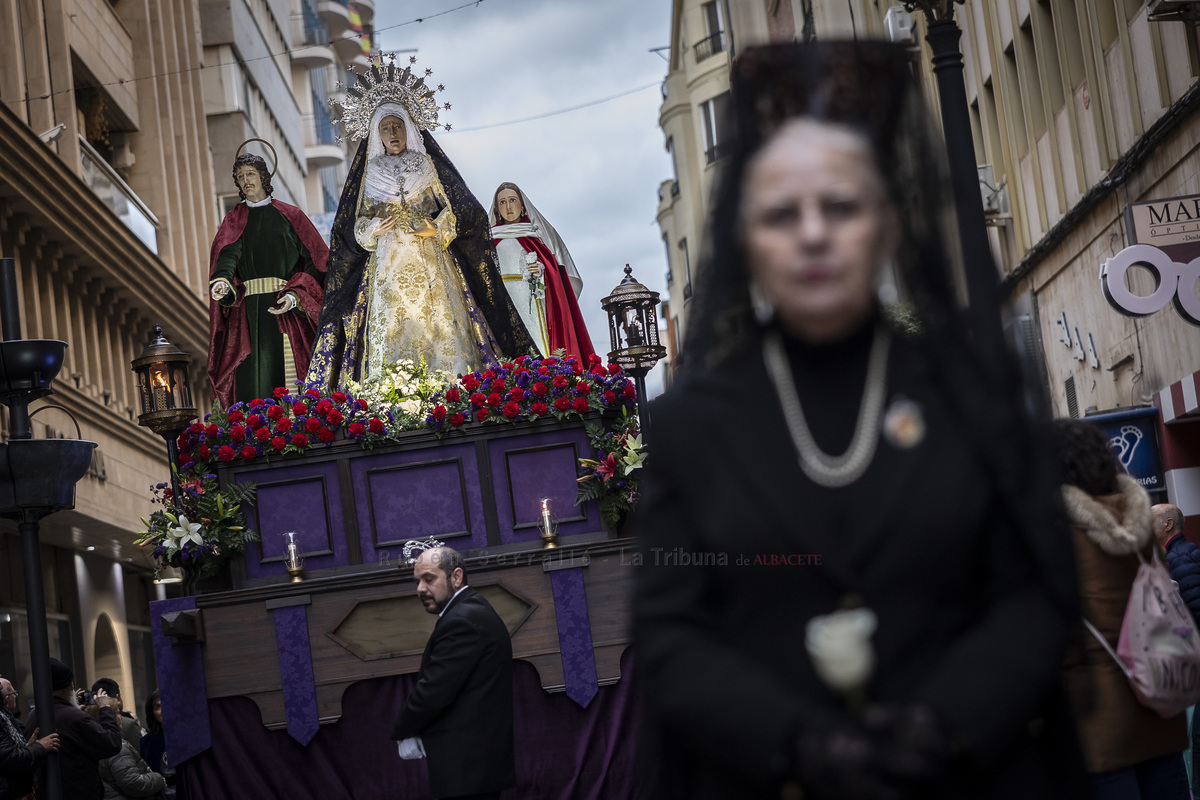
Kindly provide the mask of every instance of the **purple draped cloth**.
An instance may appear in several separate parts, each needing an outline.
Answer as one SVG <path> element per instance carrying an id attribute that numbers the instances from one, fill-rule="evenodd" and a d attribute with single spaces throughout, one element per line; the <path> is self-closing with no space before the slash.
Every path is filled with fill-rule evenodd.
<path id="1" fill-rule="evenodd" d="M 214 735 L 212 749 L 179 767 L 180 800 L 241 800 L 245 798 L 287 797 L 291 800 L 350 798 L 357 800 L 430 800 L 425 761 L 402 761 L 389 737 L 395 715 L 417 680 L 415 674 L 356 682 L 343 693 L 341 720 L 322 727 L 306 748 L 282 730 L 265 730 L 257 706 L 246 697 L 222 698 L 208 702 Z M 635 760 L 638 747 L 638 729 L 630 671 L 632 659 L 628 650 L 622 660 L 623 679 L 615 685 L 602 687 L 586 710 L 562 693 L 545 693 L 535 668 L 522 661 L 514 662 L 514 719 L 518 786 L 503 793 L 500 800 L 652 800 L 636 779 Z"/>
<path id="2" fill-rule="evenodd" d="M 585 709 L 597 693 L 598 687 L 586 593 L 582 568 L 557 569 L 550 574 L 554 599 L 561 658 L 567 695 Z"/>
<path id="3" fill-rule="evenodd" d="M 302 745 L 307 745 L 319 730 L 317 703 L 305 604 L 273 609 L 288 733 Z"/>
<path id="4" fill-rule="evenodd" d="M 150 609 L 157 677 L 162 703 L 166 751 L 171 763 L 177 765 L 207 750 L 211 745 L 211 732 L 200 643 L 173 646 L 169 638 L 163 636 L 161 628 L 161 614 L 194 609 L 196 605 L 195 597 L 185 597 L 151 602 Z"/>

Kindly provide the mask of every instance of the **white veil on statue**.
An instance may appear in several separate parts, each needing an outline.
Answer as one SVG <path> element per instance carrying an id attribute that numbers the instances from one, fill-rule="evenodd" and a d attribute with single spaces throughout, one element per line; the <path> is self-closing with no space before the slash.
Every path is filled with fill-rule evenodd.
<path id="1" fill-rule="evenodd" d="M 366 197 L 379 202 L 388 202 L 406 194 L 412 194 L 422 191 L 433 178 L 432 164 L 428 160 L 421 132 L 403 105 L 395 102 L 384 102 L 377 107 L 372 116 L 367 155 L 367 164 L 364 174 L 362 192 Z M 405 164 L 404 173 L 384 167 L 380 157 L 387 155 L 379 133 L 379 125 L 387 116 L 395 116 L 403 121 L 406 135 L 406 151 L 392 158 L 403 160 L 407 154 L 414 153 L 427 157 L 422 160 L 426 179 L 414 182 L 412 173 L 416 164 Z"/>
<path id="2" fill-rule="evenodd" d="M 489 222 L 492 227 L 492 235 L 493 239 L 532 237 L 539 238 L 544 242 L 568 276 L 574 293 L 577 297 L 581 294 L 583 286 L 582 279 L 565 244 L 553 226 L 549 224 L 528 199 L 526 193 L 514 184 L 506 184 L 515 188 L 520 198 L 525 214 L 529 219 L 529 223 L 506 223 L 499 214 L 495 195 L 489 214 Z"/>

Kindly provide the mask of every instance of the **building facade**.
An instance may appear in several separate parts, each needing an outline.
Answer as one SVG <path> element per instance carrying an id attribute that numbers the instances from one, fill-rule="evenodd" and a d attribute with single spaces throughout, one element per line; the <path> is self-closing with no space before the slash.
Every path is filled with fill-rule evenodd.
<path id="1" fill-rule="evenodd" d="M 1200 363 L 1200 328 L 1186 308 L 1200 309 L 1195 261 L 1200 237 L 1200 87 L 1200 41 L 1196 25 L 1171 10 L 1200 11 L 1200 3 L 1166 3 L 1161 0 L 968 0 L 954 9 L 963 34 L 964 75 L 984 207 L 1000 277 L 1012 303 L 1011 324 L 1024 332 L 1056 416 L 1102 414 L 1150 406 L 1157 408 L 1163 495 L 1185 511 L 1189 536 L 1200 539 L 1200 424 L 1197 403 Z M 690 285 L 688 260 L 695 261 L 714 160 L 719 158 L 720 129 L 708 126 L 704 108 L 728 90 L 727 61 L 749 42 L 833 38 L 888 38 L 909 43 L 935 118 L 939 109 L 922 14 L 907 15 L 895 0 L 732 1 L 727 5 L 676 0 L 673 13 L 672 54 L 661 118 L 669 149 L 674 148 L 676 176 L 662 185 L 659 215 L 671 262 L 669 313 L 679 337 L 686 331 Z M 1116 257 L 1131 244 L 1156 246 L 1162 253 L 1157 277 L 1144 261 L 1121 273 L 1116 290 L 1100 281 L 1102 267 L 1123 263 Z M 703 45 L 717 19 L 726 44 L 718 58 Z M 1113 295 L 1151 298 L 1150 304 L 1109 299 Z M 1131 458 L 1130 440 L 1113 444 Z"/>

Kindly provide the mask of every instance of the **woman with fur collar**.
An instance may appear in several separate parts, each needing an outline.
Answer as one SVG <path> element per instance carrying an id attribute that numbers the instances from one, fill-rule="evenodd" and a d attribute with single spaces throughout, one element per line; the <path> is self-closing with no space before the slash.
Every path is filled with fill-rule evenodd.
<path id="1" fill-rule="evenodd" d="M 1130 592 L 1140 564 L 1138 553 L 1149 559 L 1156 545 L 1153 536 L 1151 502 L 1145 490 L 1131 477 L 1121 473 L 1115 456 L 1102 432 L 1080 420 L 1061 420 L 1056 423 L 1056 436 L 1063 472 L 1063 497 L 1075 550 L 1083 615 L 1116 648 Z M 1080 626 L 1065 663 L 1064 679 L 1076 720 L 1086 766 L 1096 797 L 1102 800 L 1188 799 L 1186 771 L 1181 754 L 1188 744 L 1185 715 L 1165 720 L 1137 700 L 1124 674 L 1103 647 Z"/>

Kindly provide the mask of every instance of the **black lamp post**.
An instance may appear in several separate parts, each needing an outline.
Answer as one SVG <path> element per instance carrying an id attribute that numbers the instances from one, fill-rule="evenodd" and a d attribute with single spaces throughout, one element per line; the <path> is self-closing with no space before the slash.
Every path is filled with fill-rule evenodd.
<path id="1" fill-rule="evenodd" d="M 130 364 L 137 377 L 141 411 L 137 423 L 166 439 L 171 470 L 173 504 L 177 505 L 180 491 L 177 472 L 178 460 L 177 436 L 197 417 L 188 369 L 192 356 L 165 340 L 161 327 L 155 325 L 153 339 Z"/>
<path id="2" fill-rule="evenodd" d="M 966 286 L 972 307 L 979 308 L 999 308 L 998 278 L 988 239 L 980 190 L 964 77 L 964 63 L 960 49 L 961 31 L 954 19 L 954 6 L 964 4 L 966 0 L 903 0 L 907 11 L 921 10 L 926 17 L 927 27 L 926 39 L 932 50 L 932 63 L 937 82 L 943 130 L 948 156 L 951 181 L 956 204 L 958 226 L 963 258 Z M 994 353 L 991 347 L 1003 348 L 1000 321 L 977 319 L 977 333 L 986 340 L 982 346 Z"/>
<path id="3" fill-rule="evenodd" d="M 51 384 L 61 367 L 67 343 L 57 340 L 23 340 L 21 334 L 15 267 L 12 258 L 0 259 L 0 302 L 3 341 L 0 345 L 0 402 L 10 408 L 9 440 L 0 446 L 0 516 L 16 520 L 21 537 L 31 664 L 38 726 L 43 737 L 56 731 L 39 532 L 40 519 L 54 512 L 75 507 L 75 485 L 87 472 L 96 443 L 77 439 L 33 439 L 28 403 L 54 393 Z M 49 800 L 60 800 L 62 792 L 57 753 L 49 753 L 41 794 Z"/>
<path id="4" fill-rule="evenodd" d="M 608 316 L 611 347 L 608 357 L 609 363 L 615 363 L 634 378 L 637 389 L 638 412 L 644 441 L 647 440 L 650 423 L 644 378 L 655 364 L 666 355 L 666 349 L 659 344 L 657 310 L 660 295 L 633 279 L 631 267 L 627 264 L 624 270 L 625 276 L 611 294 L 600 301 Z"/>

